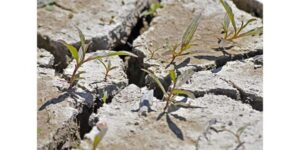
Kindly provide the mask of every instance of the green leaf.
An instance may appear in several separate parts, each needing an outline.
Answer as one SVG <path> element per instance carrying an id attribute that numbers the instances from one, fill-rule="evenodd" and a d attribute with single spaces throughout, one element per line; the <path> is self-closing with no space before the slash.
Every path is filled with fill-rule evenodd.
<path id="1" fill-rule="evenodd" d="M 85 62 L 97 59 L 101 59 L 106 57 L 115 56 L 127 56 L 138 57 L 138 56 L 130 52 L 124 51 L 120 51 L 116 52 L 113 52 L 109 54 L 101 56 L 92 56 L 85 60 Z"/>
<path id="2" fill-rule="evenodd" d="M 192 92 L 185 90 L 177 89 L 173 89 L 172 92 L 174 94 L 178 94 L 176 95 L 182 94 L 187 96 L 193 99 L 195 98 L 194 94 Z"/>
<path id="3" fill-rule="evenodd" d="M 92 150 L 96 150 L 97 146 L 100 142 L 101 140 L 100 135 L 96 135 L 94 139 L 93 144 Z"/>
<path id="4" fill-rule="evenodd" d="M 244 26 L 245 27 L 250 23 L 254 21 L 256 21 L 256 19 L 254 18 L 250 19 L 249 19 Z"/>
<path id="5" fill-rule="evenodd" d="M 183 35 L 181 45 L 181 49 L 185 49 L 186 46 L 189 45 L 190 42 L 194 35 L 195 31 L 196 31 L 200 21 L 201 15 L 200 13 L 198 16 L 197 14 L 196 18 L 195 16 L 185 31 Z"/>
<path id="6" fill-rule="evenodd" d="M 176 82 L 176 78 L 177 78 L 175 70 L 174 71 L 173 69 L 169 71 L 169 76 L 170 74 L 171 79 L 173 82 L 174 84 Z"/>
<path id="7" fill-rule="evenodd" d="M 78 51 L 78 58 L 79 62 L 83 61 L 84 57 L 84 53 L 81 46 Z"/>
<path id="8" fill-rule="evenodd" d="M 167 94 L 166 89 L 165 91 L 164 87 L 157 77 L 152 73 L 149 71 L 145 69 L 140 69 L 143 71 L 147 73 L 148 73 L 148 74 L 157 84 L 160 88 L 164 94 L 165 96 Z"/>
<path id="9" fill-rule="evenodd" d="M 241 34 L 237 37 L 239 37 L 252 36 L 261 34 L 263 31 L 263 27 L 258 27 L 256 28 Z"/>
<path id="10" fill-rule="evenodd" d="M 105 91 L 103 96 L 102 99 L 103 103 L 105 103 L 106 105 L 107 101 L 108 96 L 107 91 Z"/>
<path id="11" fill-rule="evenodd" d="M 237 34 L 241 32 L 248 24 L 256 20 L 257 19 L 252 18 L 254 19 L 249 19 L 246 23 L 245 25 L 243 21 L 242 22 L 241 27 L 238 31 Z"/>
<path id="12" fill-rule="evenodd" d="M 62 43 L 67 47 L 71 54 L 74 59 L 76 60 L 77 64 L 79 63 L 79 59 L 77 49 L 73 46 L 70 44 L 65 43 L 67 42 Z"/>
<path id="13" fill-rule="evenodd" d="M 226 13 L 224 16 L 223 29 L 226 34 L 228 31 L 230 21 L 228 16 Z"/>
<path id="14" fill-rule="evenodd" d="M 235 21 L 233 12 L 231 8 L 227 2 L 223 0 L 220 0 L 220 1 L 224 8 L 227 14 L 234 29 L 235 33 L 237 32 L 237 29 Z"/>
<path id="15" fill-rule="evenodd" d="M 78 31 L 81 43 L 81 47 L 84 48 L 85 48 L 85 37 L 82 32 L 77 26 L 76 28 Z"/>

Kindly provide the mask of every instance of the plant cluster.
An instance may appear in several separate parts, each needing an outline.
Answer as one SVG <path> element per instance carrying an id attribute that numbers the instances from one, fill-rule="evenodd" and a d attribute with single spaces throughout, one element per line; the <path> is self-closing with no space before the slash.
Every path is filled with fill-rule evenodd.
<path id="1" fill-rule="evenodd" d="M 169 71 L 169 75 L 172 81 L 172 85 L 166 90 L 163 85 L 160 81 L 157 76 L 156 76 L 148 70 L 142 69 L 145 72 L 154 80 L 163 93 L 163 101 L 166 101 L 166 104 L 164 108 L 164 112 L 166 112 L 167 108 L 169 108 L 171 105 L 178 106 L 188 107 L 189 105 L 189 104 L 181 102 L 175 100 L 176 96 L 180 95 L 184 95 L 191 98 L 195 98 L 194 94 L 191 92 L 186 90 L 180 89 L 179 89 L 176 87 L 181 85 L 179 84 L 185 83 L 188 78 L 193 74 L 193 72 L 189 72 L 178 77 L 177 76 L 176 72 L 173 69 Z"/>
<path id="2" fill-rule="evenodd" d="M 78 51 L 74 46 L 63 41 L 62 42 L 67 48 L 70 52 L 73 58 L 76 62 L 73 72 L 69 81 L 69 89 L 73 87 L 79 79 L 81 79 L 83 78 L 79 76 L 84 73 L 86 72 L 82 71 L 78 72 L 79 68 L 84 64 L 87 62 L 95 60 L 100 60 L 100 62 L 102 58 L 114 56 L 127 56 L 138 57 L 134 54 L 126 51 L 122 51 L 114 52 L 104 55 L 91 56 L 85 59 L 86 53 L 91 43 L 90 41 L 87 45 L 86 42 L 85 37 L 82 32 L 78 27 L 77 29 L 79 33 L 80 41 L 81 46 L 80 47 Z M 107 65 L 106 71 L 106 75 L 105 80 L 106 80 L 107 75 L 110 70 L 114 69 L 115 68 L 110 66 L 112 65 Z M 106 66 L 105 63 L 104 66 Z"/>
<path id="3" fill-rule="evenodd" d="M 243 22 L 245 21 L 242 21 L 240 27 L 237 27 L 235 18 L 232 9 L 226 1 L 222 0 L 220 0 L 220 2 L 224 8 L 226 12 L 222 26 L 223 27 L 224 37 L 225 40 L 232 40 L 243 37 L 248 36 L 253 36 L 259 34 L 261 34 L 263 30 L 263 27 L 258 27 L 245 32 L 241 33 L 250 23 L 255 21 L 257 20 L 253 18 L 246 21 L 246 23 Z M 234 30 L 235 31 L 231 32 L 229 30 L 229 25 L 231 24 Z"/>

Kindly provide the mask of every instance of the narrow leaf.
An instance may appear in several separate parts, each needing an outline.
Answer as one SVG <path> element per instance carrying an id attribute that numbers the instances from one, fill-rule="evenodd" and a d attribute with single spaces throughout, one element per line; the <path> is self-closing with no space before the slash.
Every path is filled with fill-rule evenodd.
<path id="1" fill-rule="evenodd" d="M 78 31 L 81 43 L 81 47 L 85 48 L 85 38 L 81 30 L 77 27 L 76 28 Z"/>
<path id="2" fill-rule="evenodd" d="M 220 1 L 224 8 L 227 14 L 234 29 L 235 33 L 237 32 L 237 29 L 235 21 L 233 12 L 231 8 L 227 2 L 223 0 L 220 0 Z"/>
<path id="3" fill-rule="evenodd" d="M 196 31 L 200 21 L 201 15 L 200 13 L 198 16 L 197 14 L 196 18 L 195 16 L 185 31 L 183 35 L 181 45 L 181 49 L 185 49 L 183 48 L 186 47 L 190 42 L 194 35 L 195 31 Z"/>
<path id="4" fill-rule="evenodd" d="M 93 144 L 92 150 L 96 150 L 97 146 L 101 140 L 100 135 L 96 135 L 94 139 Z"/>
<path id="5" fill-rule="evenodd" d="M 66 42 L 62 43 L 67 47 L 70 52 L 72 56 L 76 61 L 78 64 L 79 60 L 78 53 L 76 48 L 70 44 L 67 44 Z"/>
<path id="6" fill-rule="evenodd" d="M 174 84 L 176 82 L 176 78 L 177 78 L 175 70 L 174 71 L 173 69 L 169 71 L 169 76 L 170 74 L 171 79 L 173 82 Z"/>
<path id="7" fill-rule="evenodd" d="M 82 47 L 80 47 L 78 51 L 78 58 L 79 62 L 82 61 L 83 61 L 84 57 L 84 53 Z"/>
<path id="8" fill-rule="evenodd" d="M 97 59 L 101 59 L 106 57 L 115 56 L 127 56 L 138 57 L 138 56 L 130 52 L 124 51 L 120 51 L 116 52 L 113 52 L 109 54 L 101 56 L 92 56 L 85 60 L 85 62 Z"/>
<path id="9" fill-rule="evenodd" d="M 103 96 L 102 99 L 103 103 L 105 103 L 106 105 L 108 96 L 107 94 L 107 91 L 105 91 Z"/>
<path id="10" fill-rule="evenodd" d="M 185 90 L 177 89 L 173 89 L 172 92 L 174 94 L 178 94 L 176 95 L 182 94 L 187 96 L 193 99 L 195 98 L 194 94 L 192 92 Z"/>
<path id="11" fill-rule="evenodd" d="M 224 16 L 223 29 L 226 34 L 228 31 L 230 20 L 227 14 L 227 12 Z"/>
<path id="12" fill-rule="evenodd" d="M 140 69 L 143 71 L 147 73 L 148 73 L 148 74 L 157 84 L 160 88 L 164 94 L 165 96 L 167 93 L 164 88 L 162 84 L 159 80 L 154 74 L 147 70 L 143 69 Z"/>
<path id="13" fill-rule="evenodd" d="M 239 37 L 252 36 L 261 34 L 263 31 L 263 27 L 258 27 L 256 28 L 241 34 L 237 37 Z"/>
<path id="14" fill-rule="evenodd" d="M 241 26 L 241 27 L 238 32 L 239 33 L 250 23 L 256 20 L 257 19 L 252 18 L 254 19 L 250 19 L 244 24 L 243 20 Z"/>

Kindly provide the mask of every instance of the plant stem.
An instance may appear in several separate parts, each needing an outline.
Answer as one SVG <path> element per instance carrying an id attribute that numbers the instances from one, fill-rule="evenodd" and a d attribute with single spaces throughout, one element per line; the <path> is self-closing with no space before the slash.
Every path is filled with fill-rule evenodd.
<path id="1" fill-rule="evenodd" d="M 108 77 L 109 70 L 106 70 L 105 76 L 104 79 L 105 83 L 107 80 L 107 75 Z"/>
<path id="2" fill-rule="evenodd" d="M 73 87 L 74 85 L 74 83 L 76 79 L 76 75 L 77 71 L 79 68 L 80 64 L 76 64 L 75 67 L 75 68 L 72 74 L 71 78 L 69 82 L 70 84 L 69 89 Z"/>

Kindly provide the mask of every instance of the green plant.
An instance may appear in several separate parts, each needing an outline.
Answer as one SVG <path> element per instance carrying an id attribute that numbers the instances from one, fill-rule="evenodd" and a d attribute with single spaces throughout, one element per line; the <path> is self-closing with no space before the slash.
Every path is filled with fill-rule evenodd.
<path id="1" fill-rule="evenodd" d="M 176 58 L 180 56 L 185 55 L 184 52 L 185 52 L 193 46 L 195 44 L 191 44 L 191 41 L 196 31 L 200 21 L 201 14 L 200 14 L 193 18 L 193 19 L 189 25 L 186 29 L 182 37 L 181 43 L 177 43 L 172 46 L 168 46 L 172 54 L 172 58 L 169 64 L 172 64 Z M 178 48 L 179 46 L 179 51 L 177 50 Z"/>
<path id="2" fill-rule="evenodd" d="M 222 26 L 223 27 L 224 35 L 224 39 L 227 40 L 231 40 L 236 39 L 242 37 L 249 36 L 253 36 L 259 34 L 261 34 L 263 30 L 263 27 L 258 27 L 250 30 L 246 32 L 241 33 L 250 23 L 255 21 L 257 20 L 253 18 L 248 20 L 245 24 L 243 20 L 239 28 L 237 27 L 236 23 L 232 9 L 226 1 L 222 0 L 220 0 L 220 2 L 224 8 L 226 12 Z M 229 28 L 230 22 L 234 30 L 234 32 L 229 32 Z"/>
<path id="3" fill-rule="evenodd" d="M 195 98 L 194 94 L 186 90 L 179 89 L 177 88 L 178 82 L 182 82 L 180 83 L 184 82 L 177 79 L 180 79 L 187 80 L 188 76 L 184 75 L 182 75 L 178 77 L 177 76 L 176 72 L 173 69 L 169 71 L 169 75 L 172 81 L 172 85 L 169 87 L 167 91 L 166 91 L 164 87 L 160 81 L 157 76 L 156 76 L 148 70 L 142 69 L 145 72 L 154 80 L 159 87 L 163 93 L 163 101 L 166 101 L 166 104 L 164 108 L 164 112 L 166 112 L 167 108 L 169 108 L 170 105 L 179 106 L 184 106 L 186 107 L 190 104 L 188 104 L 181 102 L 176 101 L 175 98 L 178 95 L 183 95 L 187 96 L 191 98 Z"/>
<path id="4" fill-rule="evenodd" d="M 71 77 L 69 81 L 70 87 L 69 85 L 69 89 L 73 87 L 78 80 L 82 78 L 79 76 L 83 73 L 85 73 L 84 71 L 78 72 L 78 69 L 85 63 L 93 60 L 100 59 L 107 57 L 114 56 L 128 55 L 134 57 L 138 57 L 134 54 L 126 51 L 122 51 L 114 52 L 101 56 L 102 55 L 95 56 L 91 56 L 87 58 L 85 58 L 85 56 L 91 42 L 87 44 L 86 43 L 85 37 L 80 29 L 76 27 L 79 33 L 81 47 L 80 47 L 78 51 L 74 46 L 63 41 L 62 42 L 67 48 L 70 52 L 72 56 L 75 60 L 76 62 L 74 70 Z"/>
<path id="5" fill-rule="evenodd" d="M 103 65 L 105 69 L 105 73 L 104 80 L 106 83 L 108 75 L 110 71 L 117 68 L 117 66 L 113 66 L 111 65 L 111 61 L 107 61 L 109 62 L 106 64 L 100 59 L 98 61 Z"/>
<path id="6" fill-rule="evenodd" d="M 155 3 L 151 4 L 150 8 L 141 15 L 146 16 L 152 16 L 156 15 L 157 11 L 157 9 L 162 8 L 164 7 L 158 2 Z"/>
<path id="7" fill-rule="evenodd" d="M 108 129 L 107 123 L 106 122 L 104 123 L 97 123 L 97 126 L 96 124 L 98 131 L 98 133 L 96 135 L 93 140 L 92 146 L 92 150 L 96 150 L 96 149 L 98 145 L 101 141 L 105 135 Z"/>
<path id="8" fill-rule="evenodd" d="M 102 98 L 102 102 L 105 104 L 107 104 L 107 100 L 108 96 L 107 91 L 105 91 Z"/>

